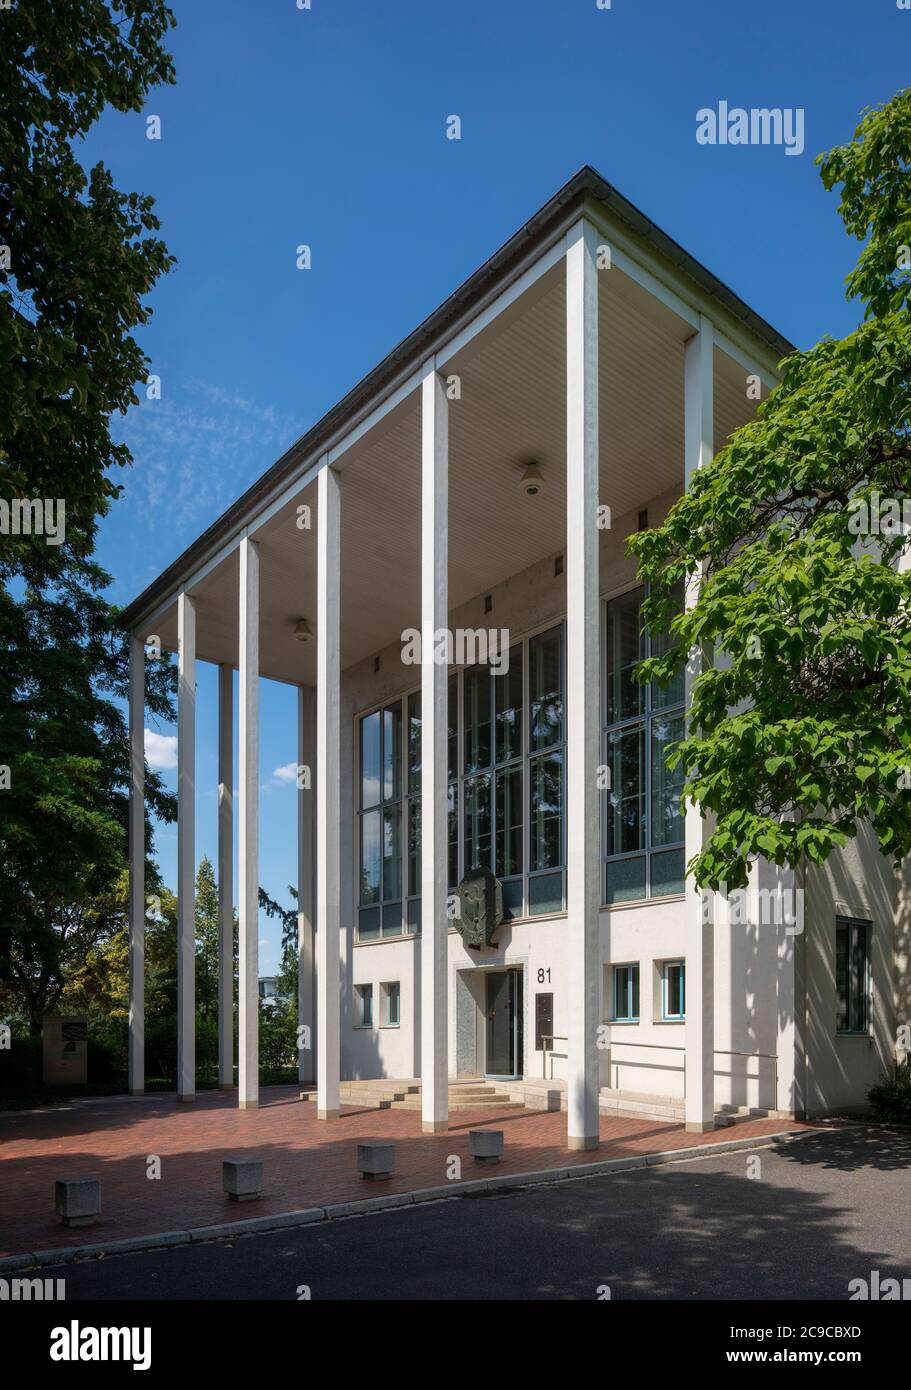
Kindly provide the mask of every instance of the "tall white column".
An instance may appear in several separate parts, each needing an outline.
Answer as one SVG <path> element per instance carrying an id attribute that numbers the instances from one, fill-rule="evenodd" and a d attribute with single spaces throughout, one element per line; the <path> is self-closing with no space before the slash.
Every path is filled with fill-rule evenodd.
<path id="1" fill-rule="evenodd" d="M 597 521 L 599 498 L 598 308 L 597 233 L 584 219 L 568 233 L 566 257 L 567 484 L 566 537 L 566 800 L 567 932 L 569 1001 L 567 1082 L 568 1144 L 571 1149 L 593 1149 L 599 1144 L 599 1072 L 597 1043 L 600 991 L 600 955 L 599 924 L 601 867 L 598 774 L 600 736 L 599 557 Z"/>
<path id="2" fill-rule="evenodd" d="M 259 1096 L 259 1001 L 258 997 L 259 863 L 259 553 L 257 544 L 245 536 L 240 543 L 239 625 L 239 754 L 238 861 L 239 969 L 238 1002 L 238 1108 L 257 1108 Z"/>
<path id="3" fill-rule="evenodd" d="M 340 528 L 340 477 L 325 461 L 318 475 L 317 558 L 317 715 L 316 882 L 317 906 L 316 944 L 317 958 L 317 1112 L 320 1119 L 338 1118 L 340 1103 L 340 868 Z"/>
<path id="4" fill-rule="evenodd" d="M 298 801 L 298 872 L 297 876 L 298 912 L 298 1026 L 308 1031 L 301 1038 L 307 1045 L 299 1048 L 299 1081 L 312 1083 L 315 1078 L 314 1063 L 315 1024 L 314 1011 L 314 822 L 315 704 L 313 688 L 300 686 L 298 690 L 298 769 L 307 771 L 299 778 Z"/>
<path id="5" fill-rule="evenodd" d="M 714 1129 L 714 948 L 713 895 L 707 895 L 707 909 L 691 875 L 686 884 L 685 1034 L 686 1128 L 692 1132 L 704 1132 Z M 713 456 L 713 330 L 711 322 L 701 315 L 699 331 L 685 346 L 685 483 L 688 491 L 697 470 L 710 462 Z M 687 863 L 702 849 L 704 825 L 699 809 L 688 803 L 685 812 L 685 855 Z M 704 654 L 700 648 L 689 653 L 685 677 L 685 704 L 689 711 L 693 686 L 703 666 Z M 685 602 L 688 609 L 694 606 L 698 598 L 701 577 L 697 572 L 688 583 Z"/>
<path id="6" fill-rule="evenodd" d="M 430 362 L 422 383 L 421 689 L 422 693 L 421 828 L 421 1063 L 422 1129 L 429 1134 L 448 1130 L 447 915 L 447 866 L 448 726 L 447 709 L 448 665 L 435 659 L 435 634 L 448 627 L 448 406 L 443 380 Z"/>
<path id="7" fill-rule="evenodd" d="M 232 1089 L 234 1080 L 233 1052 L 234 1032 L 233 812 L 233 668 L 221 663 L 218 670 L 218 904 L 219 926 L 218 989 L 218 1033 L 219 1085 L 221 1089 Z"/>
<path id="8" fill-rule="evenodd" d="M 178 999 L 178 1101 L 195 1100 L 195 851 L 196 623 L 195 602 L 186 592 L 182 591 L 178 598 L 178 858 L 177 877 L 178 911 L 177 989 Z"/>
<path id="9" fill-rule="evenodd" d="M 776 1004 L 775 1091 L 772 1104 L 775 1109 L 792 1118 L 796 1118 L 801 1110 L 801 1080 L 799 1060 L 802 1055 L 802 1021 L 798 1017 L 798 949 L 804 929 L 803 892 L 799 885 L 798 874 L 793 868 L 759 862 L 756 873 L 770 878 L 779 908 L 774 925 L 763 928 L 760 914 L 760 931 L 776 932 Z M 764 1104 L 761 1096 L 757 1104 Z"/>
<path id="10" fill-rule="evenodd" d="M 145 871 L 144 760 L 144 717 L 145 653 L 142 639 L 131 633 L 129 641 L 129 723 L 130 749 L 129 856 L 129 1087 L 131 1094 L 141 1094 L 144 1089 L 144 987 Z"/>

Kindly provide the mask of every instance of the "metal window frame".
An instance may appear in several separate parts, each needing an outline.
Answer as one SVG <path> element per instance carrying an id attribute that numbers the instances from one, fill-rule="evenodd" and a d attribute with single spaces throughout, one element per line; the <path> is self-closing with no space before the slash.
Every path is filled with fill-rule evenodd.
<path id="1" fill-rule="evenodd" d="M 872 919 L 836 914 L 835 920 L 836 936 L 836 961 L 837 959 L 837 934 L 840 927 L 850 928 L 862 928 L 864 932 L 864 979 L 862 989 L 864 1012 L 864 1022 L 861 1028 L 835 1028 L 835 1035 L 839 1037 L 867 1037 L 871 1036 L 872 1012 L 872 945 L 873 923 Z M 852 997 L 850 990 L 851 982 L 850 955 L 849 953 L 846 986 L 846 1012 L 850 1020 Z M 839 981 L 835 974 L 836 1000 L 838 1000 Z"/>
<path id="2" fill-rule="evenodd" d="M 630 972 L 635 971 L 640 975 L 640 961 L 619 962 L 612 966 L 612 993 L 613 1021 L 618 1022 L 638 1023 L 640 1019 L 640 1012 L 632 1013 L 632 973 L 628 976 L 626 993 L 627 997 L 626 1011 L 621 1014 L 618 1010 L 618 972 L 625 970 Z M 641 977 L 640 980 L 640 1007 L 641 1005 Z"/>
<path id="3" fill-rule="evenodd" d="M 408 895 L 408 813 L 410 801 L 416 799 L 408 793 L 408 703 L 413 689 L 399 696 L 383 700 L 358 713 L 355 722 L 356 733 L 355 784 L 357 791 L 357 888 L 355 908 L 356 920 L 355 940 L 360 940 L 360 920 L 362 912 L 377 909 L 379 913 L 379 935 L 365 938 L 368 943 L 416 935 L 408 929 L 408 906 L 412 896 Z M 380 815 L 380 897 L 375 903 L 361 903 L 360 888 L 363 865 L 363 817 L 378 811 Z M 367 808 L 362 804 L 363 780 L 361 727 L 366 720 L 378 712 L 380 716 L 380 800 Z M 385 809 L 398 807 L 400 820 L 400 879 L 401 891 L 398 897 L 386 898 L 383 871 L 382 841 Z M 385 738 L 383 713 L 397 705 L 400 710 L 400 742 L 398 763 L 399 797 L 384 800 L 384 752 Z M 402 904 L 402 931 L 383 936 L 383 909 L 397 902 Z"/>
<path id="4" fill-rule="evenodd" d="M 671 958 L 661 962 L 661 1020 L 667 1022 L 684 1022 L 686 1017 L 685 972 L 686 967 L 685 958 Z M 683 1009 L 680 1013 L 672 1014 L 668 1011 L 667 1002 L 668 970 L 673 967 L 679 967 L 681 974 L 681 989 Z"/>
<path id="5" fill-rule="evenodd" d="M 464 678 L 467 668 L 451 668 L 446 679 L 456 681 L 457 747 L 457 776 L 447 782 L 456 788 L 456 803 L 459 881 L 466 871 L 465 785 L 481 774 L 491 778 L 491 869 L 496 859 L 497 772 L 522 767 L 522 872 L 505 877 L 504 883 L 522 882 L 521 904 L 512 921 L 533 921 L 548 914 L 530 914 L 529 879 L 560 873 L 562 880 L 562 910 L 566 902 L 566 819 L 565 774 L 566 731 L 565 712 L 565 666 L 566 616 L 530 628 L 510 642 L 510 648 L 521 647 L 523 720 L 520 752 L 504 762 L 496 762 L 496 699 L 491 684 L 491 765 L 465 774 L 465 741 Z M 358 887 L 356 905 L 356 940 L 360 939 L 360 911 L 378 907 L 380 914 L 380 935 L 367 938 L 368 944 L 416 936 L 408 927 L 409 907 L 421 895 L 408 893 L 408 826 L 410 803 L 420 800 L 420 792 L 410 793 L 408 778 L 408 710 L 411 697 L 422 689 L 418 684 L 395 697 L 379 701 L 355 714 L 355 784 L 357 791 L 357 863 L 356 884 L 360 884 L 362 865 L 362 840 L 361 819 L 366 813 L 398 805 L 402 819 L 401 856 L 403 932 L 385 937 L 382 931 L 382 909 L 398 898 L 384 899 L 372 904 L 362 904 Z M 401 706 L 400 771 L 400 798 L 396 801 L 382 801 L 366 809 L 360 804 L 362 781 L 360 726 L 364 720 L 397 704 Z M 562 739 L 543 749 L 530 749 L 530 645 L 535 638 L 557 629 L 560 636 L 560 670 L 563 693 Z M 531 762 L 536 758 L 561 754 L 564 768 L 560 821 L 560 865 L 530 871 L 531 834 Z M 380 723 L 380 762 L 382 778 L 383 752 L 383 719 Z M 500 679 L 491 668 L 489 681 Z"/>
<path id="6" fill-rule="evenodd" d="M 605 789 L 601 795 L 602 906 L 620 908 L 631 904 L 654 900 L 661 901 L 676 895 L 670 893 L 652 894 L 652 855 L 685 848 L 685 838 L 657 846 L 652 840 L 654 820 L 652 800 L 652 726 L 655 718 L 685 717 L 685 703 L 653 707 L 651 680 L 643 688 L 643 708 L 641 713 L 623 720 L 607 723 L 608 682 L 607 677 L 608 654 L 607 639 L 608 608 L 611 603 L 637 591 L 645 598 L 646 586 L 637 582 L 632 583 L 602 597 L 600 623 L 601 751 L 603 765 L 608 766 L 609 735 L 640 727 L 643 731 L 642 778 L 644 811 L 643 843 L 639 849 L 609 854 L 608 833 L 608 802 L 609 790 Z M 608 867 L 612 863 L 641 858 L 645 861 L 645 897 L 620 900 L 611 904 L 608 899 Z M 644 628 L 643 659 L 651 656 L 651 634 Z"/>

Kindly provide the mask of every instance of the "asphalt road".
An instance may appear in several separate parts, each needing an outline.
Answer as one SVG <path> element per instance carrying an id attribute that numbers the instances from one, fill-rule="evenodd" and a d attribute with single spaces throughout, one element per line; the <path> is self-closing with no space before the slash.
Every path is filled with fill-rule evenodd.
<path id="1" fill-rule="evenodd" d="M 911 1278 L 911 1135 L 869 1128 L 825 1133 L 782 1146 L 488 1196 L 458 1198 L 291 1230 L 49 1268 L 44 1272 L 65 1277 L 67 1299 L 294 1299 L 349 1300 L 597 1300 L 609 1286 L 611 1299 L 680 1299 L 847 1300 L 849 1281 L 870 1276 Z"/>

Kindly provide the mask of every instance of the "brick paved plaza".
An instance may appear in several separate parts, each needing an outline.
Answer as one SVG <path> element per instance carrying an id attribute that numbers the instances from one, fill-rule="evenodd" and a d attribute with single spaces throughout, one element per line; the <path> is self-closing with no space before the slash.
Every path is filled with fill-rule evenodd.
<path id="1" fill-rule="evenodd" d="M 687 1133 L 682 1125 L 647 1119 L 601 1118 L 601 1147 L 593 1152 L 570 1152 L 566 1147 L 566 1117 L 563 1113 L 516 1109 L 455 1112 L 448 1133 L 431 1137 L 422 1133 L 420 1112 L 346 1107 L 337 1121 L 319 1122 L 314 1104 L 300 1102 L 296 1087 L 264 1089 L 261 1109 L 241 1112 L 232 1093 L 202 1092 L 194 1104 L 178 1106 L 174 1094 L 92 1100 L 41 1112 L 0 1114 L 0 1254 L 111 1241 L 446 1184 L 449 1156 L 461 1157 L 463 1179 L 568 1167 L 593 1161 L 778 1133 L 803 1126 L 776 1119 L 752 1120 L 702 1136 Z M 54 1215 L 54 1182 L 59 1177 L 98 1177 L 102 1184 L 102 1218 L 88 1229 L 66 1230 Z M 230 1203 L 221 1188 L 221 1160 L 236 1156 L 256 1157 L 264 1162 L 264 1197 L 244 1204 Z M 356 1144 L 373 1138 L 396 1141 L 396 1176 L 377 1186 L 361 1180 L 356 1170 Z M 468 1130 L 484 1125 L 505 1130 L 506 1152 L 498 1168 L 480 1167 L 468 1154 Z M 161 1178 L 147 1178 L 150 1156 L 160 1157 Z"/>

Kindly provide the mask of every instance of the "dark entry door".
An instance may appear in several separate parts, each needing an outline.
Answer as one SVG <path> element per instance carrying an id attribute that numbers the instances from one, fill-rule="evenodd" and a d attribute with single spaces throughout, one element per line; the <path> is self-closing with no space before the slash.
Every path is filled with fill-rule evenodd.
<path id="1" fill-rule="evenodd" d="M 493 1076 L 511 1077 L 516 1075 L 518 1008 L 517 972 L 513 970 L 488 973 L 486 982 L 487 1026 L 486 1073 Z"/>

